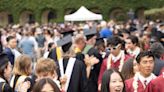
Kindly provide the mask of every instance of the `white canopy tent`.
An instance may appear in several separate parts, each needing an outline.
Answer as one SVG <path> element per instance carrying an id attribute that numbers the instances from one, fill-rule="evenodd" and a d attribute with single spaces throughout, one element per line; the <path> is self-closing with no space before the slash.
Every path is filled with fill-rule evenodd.
<path id="1" fill-rule="evenodd" d="M 78 10 L 74 13 L 69 15 L 65 15 L 64 17 L 65 21 L 81 21 L 94 20 L 102 20 L 102 15 L 100 14 L 96 14 L 90 11 L 86 8 L 83 6 L 81 6 L 79 10 Z"/>

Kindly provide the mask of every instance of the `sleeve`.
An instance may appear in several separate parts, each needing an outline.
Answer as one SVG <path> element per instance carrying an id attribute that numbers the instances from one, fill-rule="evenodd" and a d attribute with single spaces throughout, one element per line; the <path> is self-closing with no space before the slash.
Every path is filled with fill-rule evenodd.
<path id="1" fill-rule="evenodd" d="M 99 75 L 98 80 L 98 84 L 101 84 L 103 74 L 107 68 L 107 59 L 104 59 L 101 66 Z"/>
<path id="2" fill-rule="evenodd" d="M 7 84 L 5 84 L 4 88 L 4 92 L 13 92 L 12 88 Z"/>
<path id="3" fill-rule="evenodd" d="M 126 80 L 125 83 L 125 88 L 126 92 L 132 92 L 130 91 L 130 87 L 129 84 L 130 86 L 129 80 Z"/>
<path id="4" fill-rule="evenodd" d="M 87 92 L 87 85 L 88 83 L 86 71 L 86 68 L 83 62 L 82 65 L 82 73 L 81 74 L 82 76 L 80 82 L 81 80 L 81 87 L 80 87 L 82 91 L 80 92 Z M 81 62 L 83 61 L 78 61 Z"/>

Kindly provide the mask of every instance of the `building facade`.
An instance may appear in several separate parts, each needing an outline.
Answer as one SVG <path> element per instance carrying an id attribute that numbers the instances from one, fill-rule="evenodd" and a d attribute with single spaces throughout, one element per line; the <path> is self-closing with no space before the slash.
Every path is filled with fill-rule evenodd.
<path id="1" fill-rule="evenodd" d="M 0 0 L 0 25 L 3 26 L 12 23 L 18 23 L 23 24 L 33 22 L 45 23 L 52 22 L 63 22 L 64 20 L 64 15 L 73 13 L 83 5 L 91 11 L 95 13 L 98 13 L 103 15 L 103 19 L 108 20 L 112 19 L 121 20 L 125 20 L 128 16 L 132 16 L 133 13 L 134 15 L 134 17 L 137 18 L 143 19 L 144 17 L 144 10 L 150 9 L 153 8 L 159 8 L 164 6 L 164 0 Z"/>

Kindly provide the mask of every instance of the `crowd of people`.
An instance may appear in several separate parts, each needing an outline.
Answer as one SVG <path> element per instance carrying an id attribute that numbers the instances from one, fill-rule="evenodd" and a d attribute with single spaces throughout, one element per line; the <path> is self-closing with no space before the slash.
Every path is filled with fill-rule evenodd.
<path id="1" fill-rule="evenodd" d="M 89 21 L 84 23 L 68 23 L 62 24 L 52 23 L 39 25 L 38 23 L 34 23 L 22 25 L 18 24 L 13 25 L 9 25 L 5 27 L 0 27 L 0 88 L 1 92 L 164 92 L 164 86 L 163 84 L 164 80 L 164 22 L 160 20 L 153 21 L 149 20 L 141 21 L 137 19 L 129 20 L 125 22 L 117 22 L 112 20 L 108 22 L 104 21 L 98 22 Z"/>

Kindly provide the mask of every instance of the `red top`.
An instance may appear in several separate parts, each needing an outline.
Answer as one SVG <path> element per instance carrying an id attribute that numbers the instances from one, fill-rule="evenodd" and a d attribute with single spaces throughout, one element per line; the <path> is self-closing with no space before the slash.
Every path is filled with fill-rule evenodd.
<path id="1" fill-rule="evenodd" d="M 107 71 L 107 59 L 109 58 L 105 58 L 102 63 L 101 66 L 101 67 L 98 80 L 98 84 L 101 84 L 102 77 L 104 72 L 105 72 L 106 69 Z M 111 68 L 117 69 L 117 71 L 120 64 L 120 59 L 115 62 L 111 62 Z M 128 60 L 130 57 L 129 55 L 125 55 L 125 57 L 124 61 Z"/>
<path id="2" fill-rule="evenodd" d="M 153 80 L 149 83 L 145 92 L 164 92 L 164 79 L 163 75 L 160 75 L 160 76 Z"/>
<path id="3" fill-rule="evenodd" d="M 134 79 L 132 78 L 125 81 L 126 92 L 134 92 L 133 83 Z M 144 86 L 143 85 L 139 79 L 138 81 L 138 85 L 137 92 L 145 92 Z"/>

